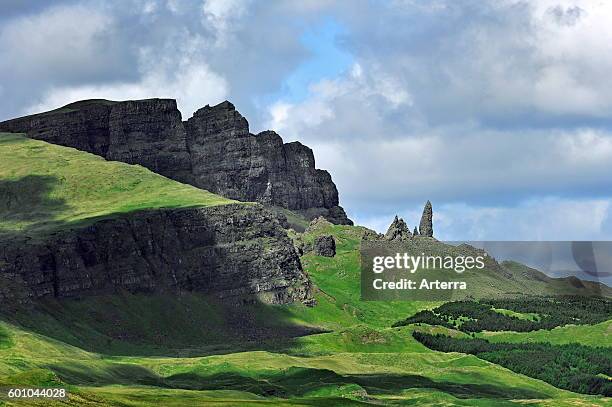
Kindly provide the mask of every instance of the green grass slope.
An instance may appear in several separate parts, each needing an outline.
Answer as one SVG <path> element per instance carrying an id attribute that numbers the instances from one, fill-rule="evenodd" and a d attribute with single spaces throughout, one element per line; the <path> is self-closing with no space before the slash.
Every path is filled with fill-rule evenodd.
<path id="1" fill-rule="evenodd" d="M 146 209 L 195 207 L 228 204 L 233 201 L 194 187 L 176 182 L 154 173 L 140 166 L 107 161 L 100 157 L 74 149 L 30 139 L 14 134 L 0 133 L 0 233 L 26 232 L 32 234 L 51 231 L 62 227 L 78 225 L 104 217 L 109 217 Z"/>
<path id="2" fill-rule="evenodd" d="M 513 372 L 468 354 L 433 352 L 412 338 L 413 326 L 392 328 L 391 324 L 418 311 L 441 305 L 433 302 L 369 302 L 360 300 L 359 244 L 365 228 L 322 224 L 302 237 L 309 242 L 322 234 L 333 234 L 337 242 L 337 255 L 332 259 L 309 253 L 302 257 L 303 265 L 315 284 L 316 305 L 265 306 L 256 304 L 228 309 L 197 293 L 152 296 L 123 294 L 68 300 L 42 302 L 16 315 L 0 315 L 0 386 L 66 386 L 71 398 L 61 402 L 30 400 L 27 405 L 115 406 L 252 405 L 298 405 L 327 406 L 395 404 L 488 406 L 525 404 L 559 406 L 609 405 L 609 399 L 563 391 L 543 382 Z M 91 155 L 10 135 L 1 137 L 0 175 L 9 187 L 29 176 L 56 178 L 34 204 L 25 198 L 19 203 L 2 201 L 2 228 L 11 231 L 39 232 L 145 208 L 199 206 L 230 202 L 211 194 L 167 180 L 137 166 L 110 163 Z M 24 204 L 40 216 L 27 219 Z M 22 405 L 0 396 L 0 405 Z M 300 329 L 320 332 L 313 335 L 299 336 Z M 437 327 L 418 327 L 435 331 Z"/>
<path id="3" fill-rule="evenodd" d="M 300 304 L 273 307 L 251 311 L 271 326 L 287 324 L 324 328 L 331 332 L 272 342 L 256 341 L 251 349 L 227 343 L 221 354 L 205 346 L 200 349 L 185 349 L 171 356 L 138 356 L 135 347 L 115 348 L 114 357 L 105 352 L 89 352 L 11 324 L 3 324 L 4 349 L 0 349 L 0 377 L 6 377 L 5 383 L 56 384 L 67 386 L 71 394 L 68 405 L 113 405 L 146 406 L 162 403 L 166 405 L 365 405 L 398 404 L 486 406 L 526 404 L 558 406 L 589 406 L 610 404 L 608 399 L 571 393 L 508 370 L 470 355 L 434 352 L 414 340 L 411 335 L 412 329 L 440 330 L 435 327 L 408 327 L 390 328 L 391 323 L 408 314 L 438 304 L 407 302 L 364 302 L 359 299 L 358 245 L 363 228 L 327 225 L 304 237 L 312 240 L 317 233 L 333 233 L 338 241 L 337 256 L 331 259 L 308 254 L 303 258 L 306 269 L 317 286 L 318 306 L 310 308 Z M 38 322 L 68 331 L 62 334 L 86 337 L 89 329 L 104 330 L 96 321 L 123 309 L 125 319 L 147 326 L 149 318 L 160 312 L 162 316 L 176 315 L 177 323 L 165 333 L 171 335 L 183 326 L 181 310 L 172 305 L 169 312 L 162 311 L 148 299 L 133 295 L 124 306 L 99 299 L 95 306 L 99 314 L 87 316 L 94 308 L 85 301 L 54 304 L 53 314 L 58 319 Z M 227 335 L 219 340 L 232 338 L 228 319 L 203 298 L 191 298 L 188 303 L 194 318 L 211 331 L 226 329 Z M 214 341 L 215 332 L 195 333 L 204 342 Z M 206 310 L 207 316 L 199 315 L 194 309 Z M 160 333 L 153 323 L 152 335 Z M 100 335 L 100 346 L 103 351 L 105 342 Z"/>
<path id="4" fill-rule="evenodd" d="M 551 330 L 540 330 L 529 332 L 484 332 L 476 335 L 491 342 L 506 342 L 517 343 L 544 342 L 559 345 L 577 343 L 588 346 L 609 346 L 612 342 L 612 319 L 595 325 L 568 325 L 555 328 Z"/>
<path id="5" fill-rule="evenodd" d="M 286 405 L 367 405 L 421 403 L 436 405 L 511 405 L 513 400 L 523 400 L 544 405 L 605 405 L 606 399 L 574 394 L 512 372 L 469 355 L 440 353 L 401 345 L 397 342 L 387 349 L 378 348 L 378 352 L 344 352 L 331 349 L 328 355 L 296 355 L 266 351 L 252 351 L 202 357 L 110 357 L 85 351 L 4 323 L 2 328 L 11 336 L 12 346 L 0 350 L 0 387 L 29 386 L 67 387 L 71 398 L 61 405 L 114 405 L 147 406 L 158 404 L 163 401 L 163 405 L 248 405 L 263 404 Z M 28 405 L 55 405 L 39 400 Z M 398 329 L 397 334 L 408 333 Z"/>

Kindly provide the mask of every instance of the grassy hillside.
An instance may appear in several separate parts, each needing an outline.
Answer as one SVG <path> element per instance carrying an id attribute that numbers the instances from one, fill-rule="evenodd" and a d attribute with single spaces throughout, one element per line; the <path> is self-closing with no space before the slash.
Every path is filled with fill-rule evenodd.
<path id="1" fill-rule="evenodd" d="M 188 403 L 270 404 L 293 405 L 349 405 L 412 402 L 457 405 L 510 405 L 513 399 L 533 400 L 542 405 L 605 405 L 605 399 L 566 392 L 541 382 L 512 372 L 469 355 L 439 353 L 430 351 L 410 339 L 410 333 L 399 329 L 376 336 L 376 330 L 357 328 L 339 333 L 317 335 L 307 339 L 317 342 L 316 353 L 301 345 L 301 355 L 276 351 L 252 351 L 201 357 L 110 357 L 92 353 L 4 324 L 13 345 L 0 351 L 0 386 L 66 386 L 71 394 L 69 405 L 153 405 L 164 399 L 164 405 L 184 405 Z M 337 338 L 353 334 L 361 348 L 343 349 Z M 364 338 L 365 334 L 378 347 L 373 349 Z M 328 354 L 317 354 L 324 349 Z"/>
<path id="2" fill-rule="evenodd" d="M 154 173 L 140 166 L 107 161 L 100 157 L 70 148 L 58 146 L 12 134 L 0 133 L 0 233 L 26 232 L 31 233 L 51 231 L 57 228 L 76 225 L 103 217 L 113 216 L 143 209 L 193 207 L 227 204 L 233 201 L 194 187 L 176 182 Z"/>
<path id="3" fill-rule="evenodd" d="M 560 345 L 564 344 L 577 343 L 589 346 L 604 346 L 612 343 L 612 320 L 593 325 L 568 325 L 555 328 L 551 330 L 541 330 L 530 332 L 482 332 L 476 336 L 486 339 L 491 342 L 509 342 L 513 343 L 522 342 L 543 342 Z"/>
<path id="4" fill-rule="evenodd" d="M 431 351 L 411 337 L 416 326 L 390 327 L 395 322 L 424 309 L 431 309 L 441 304 L 430 302 L 369 302 L 360 300 L 359 244 L 365 228 L 322 224 L 300 237 L 310 243 L 320 234 L 333 234 L 337 243 L 337 254 L 333 259 L 309 253 L 302 257 L 304 267 L 315 284 L 316 307 L 297 304 L 282 306 L 251 304 L 235 308 L 197 293 L 147 295 L 122 294 L 72 299 L 42 301 L 17 313 L 0 309 L 0 386 L 63 386 L 69 390 L 71 399 L 61 404 L 41 400 L 29 401 L 27 405 L 122 406 L 245 405 L 304 405 L 323 406 L 399 404 L 487 406 L 525 404 L 557 406 L 607 405 L 607 399 L 568 392 L 469 355 Z M 38 233 L 146 208 L 219 205 L 230 201 L 197 189 L 168 180 L 140 167 L 105 161 L 92 155 L 12 135 L 0 136 L 0 227 L 7 233 Z M 0 393 L 0 406 L 21 404 L 6 402 Z M 437 332 L 440 327 L 417 327 Z"/>
<path id="5" fill-rule="evenodd" d="M 445 329 L 436 327 L 390 327 L 392 323 L 421 309 L 436 307 L 439 303 L 392 302 L 363 302 L 359 297 L 358 245 L 364 228 L 324 224 L 303 238 L 311 241 L 318 234 L 334 233 L 338 244 L 336 258 L 325 258 L 309 253 L 303 257 L 305 268 L 317 286 L 317 306 L 311 308 L 300 304 L 285 306 L 254 306 L 241 308 L 248 315 L 249 327 L 236 315 L 228 317 L 227 310 L 196 294 L 189 294 L 182 298 L 131 296 L 86 299 L 59 303 L 51 302 L 36 310 L 28 329 L 13 323 L 0 324 L 0 377 L 4 378 L 0 386 L 13 383 L 68 386 L 71 393 L 70 405 L 125 405 L 132 406 L 204 404 L 209 405 L 308 405 L 319 406 L 396 404 L 494 406 L 514 405 L 516 400 L 545 406 L 606 405 L 609 399 L 568 392 L 469 355 L 431 351 L 416 341 L 411 334 L 415 328 L 435 333 Z M 277 332 L 299 326 L 324 328 L 328 332 L 294 338 L 277 336 L 270 341 L 269 335 L 246 337 L 234 342 L 236 332 L 248 332 L 250 327 Z M 128 332 L 145 335 L 137 340 L 128 336 Z M 46 335 L 32 332 L 45 325 Z M 87 348 L 97 348 L 98 352 L 83 351 Z"/>

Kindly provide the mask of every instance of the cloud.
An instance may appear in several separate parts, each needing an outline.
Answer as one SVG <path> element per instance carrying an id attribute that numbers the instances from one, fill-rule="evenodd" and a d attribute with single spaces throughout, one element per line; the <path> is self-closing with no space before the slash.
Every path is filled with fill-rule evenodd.
<path id="1" fill-rule="evenodd" d="M 563 115 L 571 115 L 579 118 L 608 117 L 612 103 L 612 84 L 606 79 L 612 65 L 612 31 L 609 22 L 612 17 L 612 4 L 605 2 L 567 1 L 437 2 L 435 7 L 423 7 L 421 2 L 392 2 L 345 15 L 343 20 L 352 33 L 346 44 L 365 70 L 381 69 L 409 91 L 417 108 L 431 123 L 452 122 L 469 119 L 484 122 L 510 122 L 516 120 L 557 120 Z"/>
<path id="2" fill-rule="evenodd" d="M 205 25 L 210 26 L 210 29 L 214 32 L 218 45 L 226 45 L 228 41 L 227 37 L 240 28 L 239 25 L 243 16 L 246 14 L 250 0 L 204 0 L 202 7 L 203 17 Z"/>
<path id="3" fill-rule="evenodd" d="M 335 78 L 324 78 L 311 85 L 309 95 L 302 101 L 279 100 L 268 106 L 268 125 L 290 139 L 298 139 L 313 147 L 319 167 L 330 169 L 339 188 L 342 201 L 351 216 L 382 231 L 399 208 L 410 208 L 416 220 L 423 201 L 430 199 L 439 204 L 442 235 L 468 238 L 553 239 L 573 236 L 601 238 L 611 231 L 601 224 L 607 211 L 604 204 L 612 197 L 611 165 L 612 159 L 612 89 L 606 78 L 612 66 L 612 31 L 607 22 L 612 16 L 612 5 L 588 2 L 443 2 L 427 3 L 408 1 L 344 13 L 340 19 L 350 33 L 342 42 L 356 61 L 353 69 Z M 482 229 L 469 229 L 464 219 Z M 458 221 L 443 223 L 451 216 Z"/>
<path id="4" fill-rule="evenodd" d="M 607 221 L 610 210 L 610 201 L 606 199 L 562 199 L 554 197 L 525 200 L 514 207 L 472 207 L 460 205 L 445 205 L 440 208 L 439 230 L 445 231 L 446 238 L 458 240 L 466 238 L 477 240 L 540 240 L 595 240 L 605 238 L 608 232 L 607 227 Z"/>
<path id="5" fill-rule="evenodd" d="M 83 81 L 105 79 L 113 79 L 124 76 L 127 72 L 122 69 L 122 58 L 126 56 L 126 49 L 121 45 L 116 44 L 113 33 L 116 28 L 113 17 L 101 11 L 82 6 L 59 6 L 48 9 L 40 14 L 23 16 L 10 21 L 0 28 L 0 72 L 11 73 L 14 80 L 23 80 L 41 75 L 50 76 L 56 81 Z M 115 65 L 114 75 L 108 75 L 107 65 Z"/>
<path id="6" fill-rule="evenodd" d="M 270 106 L 270 127 L 278 130 L 289 139 L 299 139 L 314 147 L 319 167 L 331 169 L 347 207 L 359 210 L 376 210 L 380 205 L 397 207 L 403 203 L 432 199 L 444 202 L 501 203 L 517 202 L 534 195 L 557 195 L 588 194 L 600 196 L 610 194 L 612 183 L 608 175 L 612 158 L 612 132 L 604 129 L 584 128 L 556 129 L 495 129 L 472 123 L 462 123 L 451 126 L 432 126 L 421 123 L 418 114 L 413 114 L 413 106 L 409 97 L 402 98 L 400 103 L 394 103 L 393 94 L 406 94 L 401 88 L 391 87 L 395 93 L 389 95 L 387 87 L 378 86 L 380 76 L 376 71 L 372 76 L 378 80 L 367 81 L 368 73 L 361 68 L 358 75 L 352 70 L 344 78 L 333 81 L 325 80 L 311 87 L 311 96 L 299 103 L 278 102 Z"/>
<path id="7" fill-rule="evenodd" d="M 512 240 L 521 241 L 541 240 L 545 241 L 574 240 L 596 240 L 609 238 L 611 202 L 607 199 L 566 199 L 555 197 L 524 200 L 513 206 L 475 206 L 454 203 L 437 206 L 434 203 L 434 233 L 439 240 L 456 241 L 467 240 L 480 241 Z M 409 226 L 414 227 L 420 220 L 422 205 L 401 209 L 387 214 L 369 217 L 357 218 L 360 224 L 384 233 L 396 213 L 404 218 Z"/>
<path id="8" fill-rule="evenodd" d="M 176 98 L 178 107 L 185 118 L 189 117 L 202 106 L 203 101 L 213 104 L 223 101 L 227 95 L 227 84 L 225 79 L 210 71 L 209 67 L 204 64 L 180 64 L 175 72 L 171 73 L 163 69 L 146 71 L 141 79 L 137 82 L 106 85 L 86 85 L 71 87 L 63 87 L 49 90 L 42 98 L 40 102 L 27 108 L 24 113 L 32 113 L 49 110 L 64 105 L 73 101 L 92 98 L 100 98 L 112 100 L 120 100 L 141 99 L 157 97 L 162 98 Z"/>
<path id="9" fill-rule="evenodd" d="M 202 105 L 229 98 L 249 120 L 254 131 L 266 128 L 277 130 L 287 141 L 300 140 L 314 149 L 318 167 L 329 169 L 341 192 L 341 202 L 358 221 L 385 226 L 397 211 L 418 219 L 423 202 L 429 198 L 439 210 L 439 232 L 451 237 L 462 233 L 480 236 L 532 237 L 575 234 L 586 238 L 612 236 L 604 205 L 612 196 L 612 83 L 608 79 L 612 66 L 612 3 L 581 0 L 506 0 L 494 2 L 393 0 L 386 2 L 272 1 L 268 2 L 200 0 L 135 0 L 121 1 L 73 0 L 44 7 L 27 2 L 0 17 L 0 93 L 12 103 L 0 105 L 0 117 L 57 107 L 75 99 L 97 97 L 115 98 L 176 97 L 185 117 Z M 316 58 L 331 58 L 340 53 L 343 61 L 329 61 L 333 69 L 322 69 Z M 297 75 L 301 92 L 287 90 Z M 308 37 L 312 43 L 304 45 L 305 33 L 327 32 Z"/>
<path id="10" fill-rule="evenodd" d="M 42 7 L 33 3 L 20 8 L 0 26 L 0 81 L 3 85 L 3 96 L 12 103 L 0 105 L 0 118 L 8 118 L 75 97 L 108 95 L 122 99 L 136 95 L 143 97 L 165 96 L 177 98 L 187 111 L 216 101 L 221 97 L 231 99 L 245 115 L 256 120 L 260 112 L 256 108 L 258 98 L 278 91 L 286 77 L 308 55 L 298 36 L 304 26 L 277 23 L 285 18 L 290 7 L 268 7 L 247 1 L 220 2 L 212 0 L 187 0 L 179 2 L 171 0 L 134 0 L 99 2 L 95 0 L 69 0 Z M 316 7 L 312 6 L 303 13 L 315 15 Z"/>
<path id="11" fill-rule="evenodd" d="M 309 141 L 318 138 L 352 139 L 364 137 L 370 138 L 382 128 L 395 128 L 397 132 L 388 132 L 383 136 L 391 138 L 398 135 L 399 127 L 407 122 L 403 120 L 392 122 L 388 119 L 401 108 L 411 109 L 412 103 L 410 94 L 390 76 L 378 70 L 370 71 L 366 74 L 359 64 L 354 64 L 344 76 L 334 79 L 324 79 L 311 85 L 309 95 L 305 100 L 295 103 L 290 103 L 280 100 L 269 107 L 269 120 L 265 126 L 279 131 L 289 139 L 303 139 Z M 325 131 L 316 132 L 317 128 L 325 124 Z"/>

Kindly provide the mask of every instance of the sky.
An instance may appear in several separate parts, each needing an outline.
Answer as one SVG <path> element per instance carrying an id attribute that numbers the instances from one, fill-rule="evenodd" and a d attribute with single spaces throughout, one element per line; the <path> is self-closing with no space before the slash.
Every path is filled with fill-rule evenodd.
<path id="1" fill-rule="evenodd" d="M 592 0 L 479 1 L 431 0 L 346 1 L 152 0 L 70 0 L 53 2 L 7 0 L 0 2 L 0 120 L 59 107 L 76 100 L 90 98 L 126 99 L 164 97 L 175 98 L 185 119 L 200 107 L 229 99 L 249 121 L 252 133 L 272 128 L 287 142 L 297 140 L 313 148 L 318 168 L 328 169 L 339 189 L 341 203 L 355 222 L 383 232 L 397 213 L 412 227 L 418 222 L 425 201 L 433 203 L 435 236 L 448 240 L 612 240 L 612 23 L 612 2 Z"/>

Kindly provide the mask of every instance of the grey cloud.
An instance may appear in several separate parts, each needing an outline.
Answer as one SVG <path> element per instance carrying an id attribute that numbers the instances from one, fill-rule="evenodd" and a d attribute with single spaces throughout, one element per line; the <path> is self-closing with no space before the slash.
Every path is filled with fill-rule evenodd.
<path id="1" fill-rule="evenodd" d="M 562 6 L 558 5 L 548 9 L 547 13 L 553 17 L 558 24 L 571 26 L 577 23 L 581 16 L 586 12 L 581 8 L 577 6 L 569 7 L 564 9 Z"/>
<path id="2" fill-rule="evenodd" d="M 392 214 L 400 208 L 414 208 L 429 198 L 441 205 L 453 205 L 454 222 L 441 225 L 443 232 L 457 236 L 470 230 L 456 219 L 468 219 L 485 236 L 533 238 L 548 227 L 549 237 L 579 235 L 585 238 L 606 236 L 606 222 L 593 223 L 584 228 L 552 229 L 548 224 L 564 217 L 582 219 L 589 210 L 589 199 L 609 200 L 612 195 L 610 172 L 612 133 L 612 93 L 606 72 L 612 68 L 612 58 L 605 51 L 611 42 L 606 17 L 612 16 L 611 7 L 578 1 L 581 11 L 570 5 L 557 13 L 563 24 L 556 18 L 552 2 L 437 2 L 433 8 L 425 2 L 386 3 L 338 14 L 350 33 L 339 43 L 353 53 L 360 74 L 348 73 L 340 78 L 319 83 L 305 102 L 271 105 L 271 123 L 292 138 L 300 139 L 313 146 L 320 166 L 331 169 L 349 213 L 359 221 L 380 223 L 380 214 Z M 524 203 L 540 199 L 545 206 L 537 209 Z M 477 213 L 506 214 L 486 217 L 476 222 Z M 542 216 L 545 207 L 558 218 Z M 380 86 L 380 78 L 388 79 L 391 86 Z M 531 211 L 540 215 L 515 218 L 517 214 L 526 215 Z"/>
<path id="3" fill-rule="evenodd" d="M 33 3 L 17 12 L 0 27 L 0 80 L 3 85 L 2 95 L 13 103 L 0 106 L 0 117 L 10 117 L 21 113 L 30 106 L 39 104 L 48 92 L 63 87 L 124 85 L 142 81 L 148 67 L 142 67 L 143 54 L 149 59 L 162 61 L 168 72 L 174 64 L 177 68 L 186 58 L 194 64 L 206 64 L 215 75 L 223 77 L 229 85 L 229 97 L 250 117 L 257 118 L 261 113 L 254 104 L 258 98 L 279 90 L 285 77 L 309 56 L 300 41 L 300 34 L 304 28 L 300 23 L 286 23 L 289 8 L 285 2 L 275 7 L 260 3 L 245 3 L 246 12 L 241 15 L 234 9 L 229 9 L 230 29 L 226 43 L 217 43 L 220 28 L 206 20 L 202 1 L 187 1 L 174 4 L 164 1 L 122 1 L 106 2 L 86 1 L 59 3 L 43 8 Z M 314 18 L 317 7 L 303 11 Z M 215 101 L 202 99 L 202 105 Z"/>
<path id="4" fill-rule="evenodd" d="M 531 198 L 558 197 L 547 204 L 561 213 L 576 213 L 587 199 L 610 199 L 612 188 L 609 178 L 612 140 L 612 83 L 607 79 L 612 68 L 609 22 L 611 6 L 576 0 L 561 7 L 551 0 L 490 2 L 472 1 L 306 2 L 276 1 L 231 3 L 226 22 L 207 19 L 202 1 L 110 1 L 82 0 L 42 5 L 39 1 L 12 5 L 0 18 L 0 93 L 7 102 L 0 105 L 0 118 L 16 115 L 29 107 L 102 91 L 115 95 L 144 95 L 152 92 L 187 100 L 186 105 L 214 103 L 210 96 L 231 98 L 255 129 L 274 128 L 287 140 L 299 139 L 314 148 L 319 167 L 330 169 L 339 187 L 343 204 L 358 220 L 390 214 L 400 208 L 415 208 L 428 198 L 440 205 L 454 205 L 445 211 L 458 218 L 473 219 L 481 208 L 516 208 Z M 351 54 L 357 63 L 350 72 L 312 84 L 311 94 L 302 102 L 275 100 L 266 106 L 269 96 L 281 92 L 285 78 L 310 56 L 299 39 L 307 26 L 331 17 L 347 28 L 336 44 Z M 55 10 L 83 10 L 82 18 L 53 18 Z M 509 225 L 492 216 L 485 219 L 496 233 Z M 18 21 L 40 21 L 39 26 L 19 33 Z M 440 225 L 450 232 L 467 228 L 457 222 Z M 606 221 L 582 232 L 584 236 L 606 226 Z M 512 229 L 520 235 L 523 224 Z M 191 75 L 181 83 L 180 75 Z"/>
<path id="5" fill-rule="evenodd" d="M 443 2 L 436 8 L 424 7 L 422 2 L 408 2 L 401 8 L 395 2 L 374 6 L 370 10 L 343 14 L 343 20 L 350 28 L 351 35 L 343 42 L 355 54 L 366 71 L 370 66 L 381 67 L 400 82 L 413 96 L 416 106 L 428 123 L 435 124 L 471 120 L 493 125 L 521 121 L 527 126 L 534 120 L 552 123 L 568 114 L 588 118 L 607 116 L 612 109 L 612 87 L 606 79 L 612 64 L 608 47 L 612 39 L 606 23 L 610 10 L 607 5 L 587 3 L 583 7 L 592 11 L 574 7 L 560 9 L 541 6 L 544 2 L 468 2 Z M 551 14 L 557 17 L 551 25 L 545 17 Z M 559 20 L 573 23 L 559 26 Z"/>

